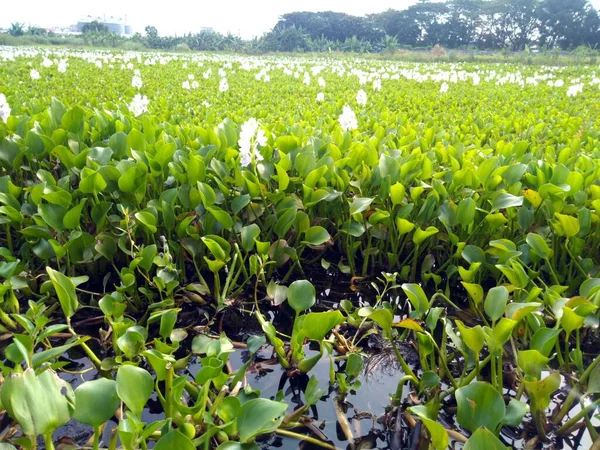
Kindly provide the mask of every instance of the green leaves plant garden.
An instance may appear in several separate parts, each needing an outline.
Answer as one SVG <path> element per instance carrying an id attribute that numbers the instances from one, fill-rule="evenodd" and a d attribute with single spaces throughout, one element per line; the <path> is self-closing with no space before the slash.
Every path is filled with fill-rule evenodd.
<path id="1" fill-rule="evenodd" d="M 6 337 L 0 393 L 3 407 L 32 441 L 42 434 L 50 447 L 53 430 L 72 419 L 94 427 L 95 448 L 100 447 L 98 430 L 114 417 L 118 422 L 116 435 L 124 448 L 255 448 L 258 436 L 273 433 L 298 438 L 300 430 L 321 441 L 330 428 L 313 429 L 309 414 L 337 421 L 350 445 L 362 445 L 336 408 L 336 416 L 321 411 L 335 403 L 350 412 L 379 351 L 400 362 L 389 409 L 373 407 L 374 426 L 418 419 L 433 448 L 447 448 L 452 427 L 469 436 L 464 448 L 505 448 L 498 434 L 502 427 L 518 427 L 528 439 L 534 427 L 541 440 L 580 427 L 594 436 L 593 426 L 570 410 L 580 394 L 595 408 L 598 381 L 595 349 L 600 301 L 600 261 L 597 255 L 600 191 L 597 185 L 599 132 L 593 118 L 600 112 L 596 76 L 587 66 L 558 68 L 480 64 L 428 65 L 369 59 L 255 56 L 38 50 L 18 51 L 7 46 L 0 57 L 0 90 L 12 110 L 0 125 L 0 332 Z M 71 391 L 61 379 L 69 353 L 82 348 L 99 375 Z M 252 382 L 278 375 L 281 393 L 260 393 Z M 240 315 L 245 344 L 227 339 L 233 315 Z M 569 391 L 559 414 L 550 415 L 548 407 L 561 391 Z M 406 392 L 412 392 L 410 416 L 397 414 L 398 405 L 406 406 Z M 144 408 L 160 408 L 160 420 L 144 420 Z M 440 410 L 452 415 L 456 399 L 456 422 L 439 419 Z M 60 59 L 69 60 L 66 74 L 56 68 Z M 366 104 L 356 101 L 359 88 L 367 96 Z M 294 408 L 286 403 L 292 397 L 304 403 Z M 134 74 L 142 80 L 141 88 L 131 84 Z M 40 72 L 40 80 L 30 79 L 33 67 Z M 229 359 L 234 352 L 246 352 L 242 358 Z M 229 88 L 218 89 L 226 77 Z"/>

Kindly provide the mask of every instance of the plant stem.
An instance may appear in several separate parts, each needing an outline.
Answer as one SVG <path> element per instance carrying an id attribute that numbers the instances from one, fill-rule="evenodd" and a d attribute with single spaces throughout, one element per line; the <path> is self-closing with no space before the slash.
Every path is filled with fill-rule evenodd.
<path id="1" fill-rule="evenodd" d="M 403 357 L 399 351 L 399 350 L 394 340 L 391 340 L 392 346 L 398 360 L 405 374 L 411 376 L 414 380 L 418 380 L 414 373 L 408 365 Z"/>
<path id="2" fill-rule="evenodd" d="M 464 386 L 470 383 L 475 377 L 477 375 L 476 370 L 472 370 L 461 382 L 461 386 Z M 447 397 L 451 395 L 456 391 L 456 387 L 452 387 L 447 390 L 440 393 L 440 401 Z M 490 353 L 481 363 L 482 367 L 489 363 L 492 357 Z"/>
<path id="3" fill-rule="evenodd" d="M 52 432 L 51 432 L 44 434 L 44 439 L 45 445 L 47 450 L 55 450 L 55 447 L 53 443 L 52 436 Z"/>
<path id="4" fill-rule="evenodd" d="M 600 405 L 600 398 L 588 405 L 584 408 L 577 414 L 564 423 L 556 432 L 557 435 L 564 434 L 575 424 L 583 417 L 593 410 L 595 410 L 598 405 Z"/>
<path id="5" fill-rule="evenodd" d="M 288 437 L 300 440 L 328 449 L 336 450 L 335 446 L 326 442 L 324 442 L 309 436 L 282 429 L 278 429 L 274 431 L 277 434 Z"/>
<path id="6" fill-rule="evenodd" d="M 100 434 L 101 436 L 100 428 L 99 426 L 95 426 L 94 429 L 94 433 L 93 450 L 99 450 Z"/>
<path id="7" fill-rule="evenodd" d="M 571 388 L 568 395 L 564 401 L 562 406 L 557 415 L 553 418 L 553 423 L 556 424 L 560 423 L 564 417 L 569 411 L 571 408 L 572 404 L 579 395 L 580 393 L 579 385 L 577 384 Z"/>
<path id="8" fill-rule="evenodd" d="M 101 361 L 89 347 L 85 342 L 80 342 L 79 344 L 98 371 L 101 371 Z M 68 329 L 74 337 L 79 337 L 75 330 L 71 326 L 70 318 L 66 318 Z"/>
<path id="9" fill-rule="evenodd" d="M 173 412 L 173 398 L 172 392 L 173 386 L 174 366 L 169 362 L 166 367 L 165 388 L 165 414 L 167 419 L 172 418 Z"/>

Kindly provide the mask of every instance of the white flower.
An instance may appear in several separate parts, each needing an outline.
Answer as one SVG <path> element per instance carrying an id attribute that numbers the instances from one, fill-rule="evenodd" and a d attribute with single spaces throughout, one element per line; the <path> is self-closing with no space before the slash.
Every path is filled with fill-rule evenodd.
<path id="1" fill-rule="evenodd" d="M 212 106 L 208 101 L 204 100 L 202 103 L 204 107 L 208 108 L 208 107 Z"/>
<path id="2" fill-rule="evenodd" d="M 564 87 L 564 81 L 561 79 L 559 79 L 555 81 L 554 86 L 558 88 L 562 87 L 563 85 Z"/>
<path id="3" fill-rule="evenodd" d="M 221 68 L 219 68 L 218 71 L 218 75 L 222 78 L 226 77 L 226 72 Z"/>
<path id="4" fill-rule="evenodd" d="M 139 69 L 135 69 L 134 71 L 134 75 L 141 76 L 141 73 Z M 129 63 L 127 67 L 130 69 L 133 68 L 133 64 L 131 63 Z"/>
<path id="5" fill-rule="evenodd" d="M 30 76 L 32 80 L 36 80 L 40 79 L 40 73 L 35 69 L 31 69 L 30 74 Z"/>
<path id="6" fill-rule="evenodd" d="M 353 130 L 358 128 L 358 124 L 356 116 L 354 112 L 348 105 L 343 107 L 343 111 L 338 120 L 341 127 L 344 131 Z"/>
<path id="7" fill-rule="evenodd" d="M 53 63 L 51 60 L 46 57 L 44 57 L 44 59 L 42 63 L 42 66 L 46 68 L 51 67 Z"/>
<path id="8" fill-rule="evenodd" d="M 317 95 L 316 100 L 318 102 L 323 102 L 325 99 L 324 93 L 323 92 L 319 92 Z"/>
<path id="9" fill-rule="evenodd" d="M 444 93 L 448 92 L 449 88 L 449 86 L 447 82 L 443 82 L 440 88 L 440 93 Z"/>
<path id="10" fill-rule="evenodd" d="M 142 81 L 141 77 L 138 75 L 134 75 L 132 79 L 132 87 L 139 89 L 141 88 L 143 84 Z"/>
<path id="11" fill-rule="evenodd" d="M 264 131 L 259 125 L 255 118 L 249 118 L 241 127 L 238 143 L 240 156 L 240 162 L 242 167 L 246 167 L 254 160 L 257 162 L 263 160 L 263 155 L 258 151 L 258 146 L 267 146 L 267 139 Z"/>
<path id="12" fill-rule="evenodd" d="M 140 94 L 136 94 L 132 101 L 129 105 L 129 109 L 135 116 L 139 116 L 148 110 L 149 101 L 146 95 L 142 96 Z"/>
<path id="13" fill-rule="evenodd" d="M 365 91 L 361 89 L 361 90 L 358 91 L 356 98 L 357 103 L 362 106 L 365 106 L 367 102 L 367 95 Z"/>
<path id="14" fill-rule="evenodd" d="M 567 96 L 571 97 L 575 97 L 576 96 L 583 91 L 584 83 L 581 83 L 570 86 L 567 91 Z"/>
<path id="15" fill-rule="evenodd" d="M 101 60 L 97 60 L 96 59 L 95 64 L 99 69 L 103 69 L 102 68 L 103 65 Z"/>
<path id="16" fill-rule="evenodd" d="M 190 84 L 188 80 L 186 80 L 182 82 L 182 88 L 187 89 L 185 90 L 190 90 Z"/>
<path id="17" fill-rule="evenodd" d="M 195 81 L 192 81 L 191 85 L 192 89 L 197 89 L 199 88 L 199 84 L 198 81 L 194 80 Z"/>
<path id="18" fill-rule="evenodd" d="M 0 119 L 1 119 L 5 122 L 7 122 L 8 117 L 10 116 L 11 110 L 11 109 L 4 94 L 0 94 Z"/>
<path id="19" fill-rule="evenodd" d="M 308 86 L 310 85 L 311 80 L 309 75 L 308 72 L 305 72 L 304 75 L 303 83 Z"/>
<path id="20" fill-rule="evenodd" d="M 184 63 L 182 67 L 185 69 L 186 68 L 188 68 L 188 64 L 186 63 Z"/>
<path id="21" fill-rule="evenodd" d="M 62 73 L 66 73 L 66 69 L 67 71 L 68 64 L 66 59 L 61 59 L 63 60 L 60 60 L 57 66 L 59 72 Z"/>
<path id="22" fill-rule="evenodd" d="M 195 79 L 195 76 L 193 74 L 189 74 L 188 77 L 189 80 L 191 81 Z"/>
<path id="23" fill-rule="evenodd" d="M 226 78 L 222 78 L 220 81 L 219 87 L 219 91 L 221 92 L 225 92 L 228 91 L 229 87 L 229 86 L 228 82 Z"/>
<path id="24" fill-rule="evenodd" d="M 319 86 L 324 88 L 326 85 L 326 84 L 325 80 L 321 77 L 320 78 L 319 76 L 318 81 Z"/>
<path id="25" fill-rule="evenodd" d="M 373 89 L 377 91 L 381 91 L 382 86 L 381 81 L 381 79 L 375 79 L 373 82 Z"/>

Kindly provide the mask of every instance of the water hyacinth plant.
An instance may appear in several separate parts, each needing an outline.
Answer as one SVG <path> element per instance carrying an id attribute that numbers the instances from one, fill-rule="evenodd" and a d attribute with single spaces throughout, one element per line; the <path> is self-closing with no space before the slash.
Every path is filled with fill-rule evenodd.
<path id="1" fill-rule="evenodd" d="M 583 66 L 545 67 L 475 64 L 419 64 L 329 56 L 325 58 L 53 50 L 1 47 L 0 54 L 0 322 L 1 338 L 0 445 L 32 449 L 42 441 L 47 449 L 63 445 L 67 422 L 82 429 L 69 443 L 73 448 L 246 449 L 307 445 L 325 448 L 447 448 L 458 443 L 467 449 L 598 446 L 600 262 L 596 250 L 600 241 L 599 84 L 593 69 Z"/>

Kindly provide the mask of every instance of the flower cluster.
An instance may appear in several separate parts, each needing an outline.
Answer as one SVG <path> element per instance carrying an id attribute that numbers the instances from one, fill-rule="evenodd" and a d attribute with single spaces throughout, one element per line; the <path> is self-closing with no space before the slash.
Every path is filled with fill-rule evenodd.
<path id="1" fill-rule="evenodd" d="M 567 91 L 567 96 L 571 97 L 575 97 L 576 96 L 583 91 L 584 84 L 583 83 L 579 83 L 570 86 Z"/>
<path id="2" fill-rule="evenodd" d="M 341 127 L 344 131 L 354 130 L 358 128 L 358 124 L 356 115 L 350 107 L 347 105 L 343 107 L 343 111 L 338 120 Z"/>
<path id="3" fill-rule="evenodd" d="M 367 102 L 367 95 L 365 91 L 361 89 L 357 92 L 356 100 L 359 106 L 365 106 Z"/>
<path id="4" fill-rule="evenodd" d="M 58 64 L 57 67 L 57 68 L 60 73 L 66 73 L 67 67 L 68 67 L 68 63 L 66 59 L 61 59 Z"/>
<path id="5" fill-rule="evenodd" d="M 135 116 L 139 116 L 148 110 L 149 101 L 146 95 L 142 96 L 140 94 L 136 94 L 132 101 L 129 105 L 129 109 Z"/>
<path id="6" fill-rule="evenodd" d="M 259 127 L 258 121 L 254 118 L 251 118 L 242 125 L 238 142 L 241 159 L 241 163 L 242 167 L 246 167 L 251 163 L 253 159 L 258 162 L 263 160 L 263 157 L 259 151 L 258 146 L 263 146 L 267 145 L 267 139 L 265 135 L 264 130 Z"/>
<path id="7" fill-rule="evenodd" d="M 8 117 L 10 116 L 11 110 L 11 109 L 4 94 L 0 94 L 0 119 L 1 119 L 5 122 L 7 122 Z"/>
<path id="8" fill-rule="evenodd" d="M 141 77 L 138 75 L 134 75 L 132 79 L 132 87 L 139 89 L 141 88 L 143 84 L 142 81 Z"/>
<path id="9" fill-rule="evenodd" d="M 222 78 L 220 81 L 219 87 L 219 91 L 221 92 L 225 92 L 229 90 L 229 86 L 228 82 L 226 78 Z"/>

